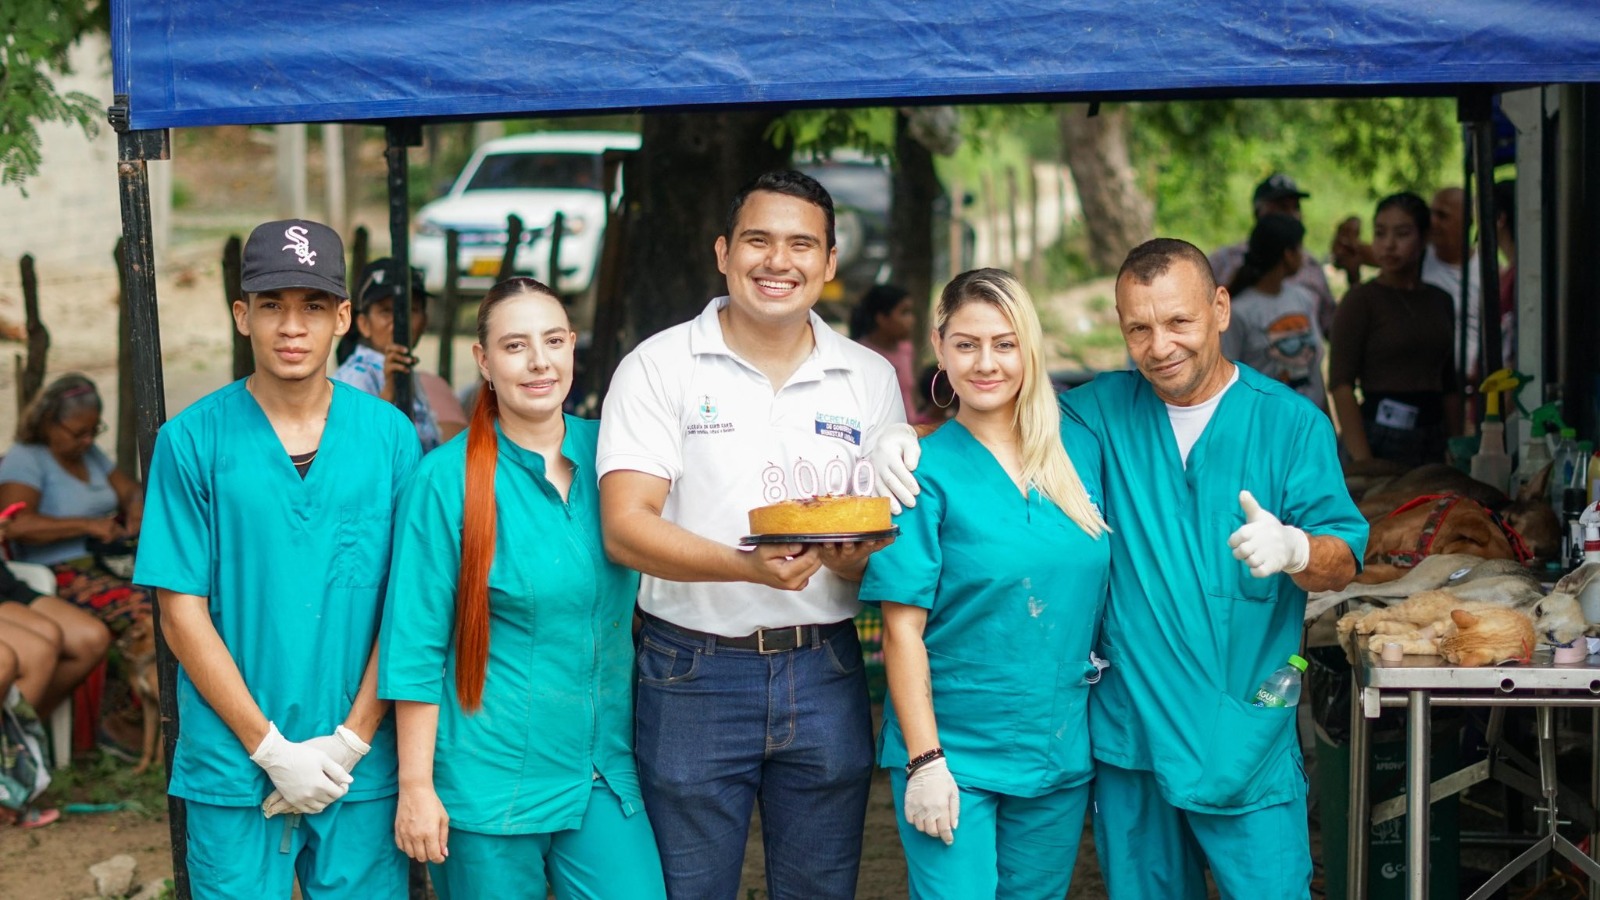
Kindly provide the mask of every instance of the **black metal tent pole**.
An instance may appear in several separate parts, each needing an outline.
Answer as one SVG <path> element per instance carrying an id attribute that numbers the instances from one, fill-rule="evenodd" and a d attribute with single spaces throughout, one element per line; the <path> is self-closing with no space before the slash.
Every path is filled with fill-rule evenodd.
<path id="1" fill-rule="evenodd" d="M 132 366 L 140 481 L 146 481 L 157 432 L 165 419 L 164 391 L 147 161 L 170 159 L 170 138 L 168 130 L 129 130 L 127 96 L 118 93 L 107 115 L 118 136 L 117 170 L 124 243 L 123 265 L 131 335 Z M 180 726 L 176 701 L 178 664 L 163 636 L 159 604 L 151 605 L 156 645 L 166 778 L 169 784 Z M 189 900 L 191 894 L 187 867 L 186 802 L 168 793 L 168 801 L 175 895 L 179 900 Z"/>
<path id="2" fill-rule="evenodd" d="M 1499 285 L 1497 218 L 1498 212 L 1494 204 L 1494 122 L 1487 110 L 1485 115 L 1473 123 L 1471 130 L 1474 140 L 1478 230 L 1479 241 L 1477 257 L 1480 285 L 1481 356 L 1480 376 L 1485 377 L 1501 368 L 1503 364 Z"/>
<path id="3" fill-rule="evenodd" d="M 391 276 L 395 291 L 392 302 L 393 316 L 393 341 L 414 350 L 410 333 L 411 283 L 409 260 L 409 204 L 407 147 L 420 145 L 420 126 L 414 121 L 389 122 L 386 126 L 386 153 L 391 249 Z M 410 860 L 408 872 L 408 900 L 426 900 L 428 893 L 428 875 L 425 865 Z M 413 415 L 413 393 L 416 388 L 414 378 L 406 376 L 396 378 L 393 403 L 410 419 Z"/>
<path id="4" fill-rule="evenodd" d="M 413 349 L 413 337 L 410 333 L 411 285 L 409 258 L 409 201 L 407 147 L 420 145 L 420 126 L 414 121 L 389 122 L 386 127 L 386 153 L 392 271 L 391 276 L 395 291 L 392 302 L 393 342 Z M 413 376 L 396 377 L 393 402 L 409 419 L 413 414 L 413 395 L 416 388 Z"/>

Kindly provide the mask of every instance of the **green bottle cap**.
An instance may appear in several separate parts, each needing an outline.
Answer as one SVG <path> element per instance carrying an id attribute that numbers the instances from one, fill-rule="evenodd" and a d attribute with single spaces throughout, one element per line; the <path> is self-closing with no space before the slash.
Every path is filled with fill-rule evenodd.
<path id="1" fill-rule="evenodd" d="M 1303 672 L 1307 669 L 1308 662 L 1303 658 L 1297 655 L 1291 655 L 1289 658 L 1290 665 Z"/>

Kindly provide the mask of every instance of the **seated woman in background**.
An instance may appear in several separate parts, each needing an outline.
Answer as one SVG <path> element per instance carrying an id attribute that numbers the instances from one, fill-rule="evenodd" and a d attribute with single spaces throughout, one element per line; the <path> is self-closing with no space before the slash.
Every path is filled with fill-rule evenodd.
<path id="1" fill-rule="evenodd" d="M 1290 387 L 1326 413 L 1328 407 L 1322 372 L 1323 338 L 1317 319 L 1318 299 L 1306 288 L 1286 280 L 1303 267 L 1305 227 L 1296 219 L 1282 214 L 1269 214 L 1260 218 L 1252 230 L 1243 263 L 1227 287 L 1232 297 L 1230 323 L 1222 341 L 1224 355 Z"/>
<path id="2" fill-rule="evenodd" d="M 1418 195 L 1408 192 L 1388 196 L 1379 202 L 1375 212 L 1373 249 L 1380 272 L 1377 277 L 1350 290 L 1338 306 L 1330 349 L 1328 381 L 1344 449 L 1354 464 L 1384 459 L 1410 467 L 1444 460 L 1447 438 L 1461 433 L 1462 414 L 1453 348 L 1454 310 L 1450 296 L 1420 278 L 1430 222 L 1430 207 Z M 1354 391 L 1358 385 L 1364 395 L 1358 404 Z"/>
<path id="3" fill-rule="evenodd" d="M 352 298 L 353 329 L 343 337 L 336 353 L 340 364 L 332 377 L 393 403 L 395 376 L 409 373 L 413 379 L 413 407 L 410 415 L 426 453 L 465 430 L 468 417 L 443 378 L 416 368 L 416 358 L 408 347 L 393 342 L 395 287 L 389 258 L 370 262 L 363 271 L 359 290 Z M 411 339 L 414 346 L 427 327 L 426 308 L 427 294 L 419 270 L 411 269 Z"/>
<path id="4" fill-rule="evenodd" d="M 150 595 L 96 563 L 96 551 L 127 555 L 140 529 L 144 497 L 139 484 L 121 472 L 93 442 L 106 428 L 101 418 L 103 403 L 93 382 L 81 374 L 67 374 L 45 387 L 25 412 L 17 430 L 16 443 L 0 463 L 0 508 L 19 502 L 27 504 L 9 524 L 9 537 L 19 561 L 43 564 L 55 570 L 58 598 L 91 613 L 118 634 L 134 619 L 150 615 Z"/>

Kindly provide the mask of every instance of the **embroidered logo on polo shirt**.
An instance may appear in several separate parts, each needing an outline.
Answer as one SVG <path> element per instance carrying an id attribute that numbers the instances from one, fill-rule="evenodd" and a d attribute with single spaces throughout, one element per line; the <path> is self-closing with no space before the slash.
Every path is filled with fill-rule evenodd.
<path id="1" fill-rule="evenodd" d="M 858 418 L 833 415 L 819 412 L 816 416 L 815 425 L 815 432 L 819 435 L 841 439 L 858 446 L 861 444 L 861 423 Z"/>
<path id="2" fill-rule="evenodd" d="M 718 418 L 718 409 L 715 398 L 710 395 L 702 395 L 698 400 L 697 410 L 702 421 L 708 423 L 716 422 Z"/>

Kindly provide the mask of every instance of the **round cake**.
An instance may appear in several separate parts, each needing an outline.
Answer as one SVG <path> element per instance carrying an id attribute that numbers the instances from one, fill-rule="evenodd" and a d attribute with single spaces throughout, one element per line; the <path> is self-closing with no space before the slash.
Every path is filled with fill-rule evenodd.
<path id="1" fill-rule="evenodd" d="M 868 533 L 888 530 L 892 525 L 890 505 L 887 497 L 824 496 L 806 499 L 793 499 L 750 510 L 748 514 L 752 533 L 756 535 L 799 535 Z"/>

